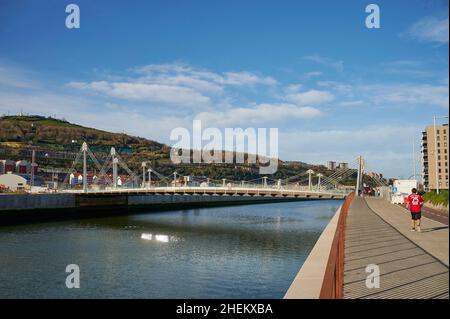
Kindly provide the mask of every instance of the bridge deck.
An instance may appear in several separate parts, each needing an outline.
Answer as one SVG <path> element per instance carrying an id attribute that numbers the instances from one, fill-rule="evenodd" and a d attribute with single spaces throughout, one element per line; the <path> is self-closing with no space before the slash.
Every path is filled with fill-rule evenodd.
<path id="1" fill-rule="evenodd" d="M 242 196 L 273 197 L 298 198 L 336 199 L 344 199 L 347 193 L 343 192 L 315 191 L 298 190 L 294 189 L 260 188 L 223 187 L 154 187 L 150 188 L 122 188 L 103 190 L 91 190 L 84 194 L 82 190 L 67 190 L 64 192 L 75 193 L 85 196 L 114 195 L 122 194 L 135 195 L 151 194 L 158 195 L 197 195 Z"/>
<path id="2" fill-rule="evenodd" d="M 412 233 L 417 237 L 405 236 L 405 229 L 399 226 L 409 228 L 410 222 L 407 214 L 398 210 L 399 208 L 380 199 L 371 199 L 355 198 L 350 207 L 347 222 L 345 242 L 344 283 L 344 298 L 403 298 L 407 299 L 422 298 L 449 298 L 449 272 L 444 260 L 434 257 L 426 245 L 421 247 L 417 244 L 423 241 L 419 236 L 438 237 L 443 241 L 438 245 L 447 250 L 446 254 L 448 264 L 448 227 L 430 227 L 429 221 L 423 221 L 422 233 Z M 366 287 L 366 267 L 369 263 L 379 265 L 380 273 L 380 287 L 370 289 Z"/>

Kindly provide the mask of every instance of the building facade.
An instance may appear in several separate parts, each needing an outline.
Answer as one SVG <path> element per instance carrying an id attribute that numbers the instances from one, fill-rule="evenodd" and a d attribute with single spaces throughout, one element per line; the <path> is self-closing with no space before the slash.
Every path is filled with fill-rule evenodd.
<path id="1" fill-rule="evenodd" d="M 338 167 L 341 169 L 347 169 L 349 168 L 349 164 L 345 162 L 340 162 Z"/>
<path id="2" fill-rule="evenodd" d="M 327 161 L 326 166 L 328 170 L 335 170 L 336 168 L 336 162 L 334 161 Z"/>
<path id="3" fill-rule="evenodd" d="M 448 142 L 449 134 L 448 124 L 447 124 L 434 127 L 433 125 L 426 127 L 422 134 L 422 145 L 423 167 L 423 174 L 424 186 L 426 190 L 435 190 L 438 188 L 447 190 L 449 189 L 448 156 Z"/>
<path id="4" fill-rule="evenodd" d="M 10 160 L 0 160 L 0 174 L 5 174 L 8 172 L 15 172 L 16 167 L 16 163 L 14 161 Z"/>
<path id="5" fill-rule="evenodd" d="M 27 180 L 23 177 L 9 172 L 6 174 L 0 175 L 0 184 L 13 191 L 22 190 L 24 190 L 27 186 Z"/>

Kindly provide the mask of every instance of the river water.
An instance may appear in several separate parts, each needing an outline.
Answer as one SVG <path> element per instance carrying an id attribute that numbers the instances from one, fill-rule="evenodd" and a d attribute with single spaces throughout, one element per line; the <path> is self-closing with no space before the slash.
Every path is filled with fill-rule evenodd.
<path id="1" fill-rule="evenodd" d="M 342 202 L 334 200 L 308 201 L 220 207 L 159 212 L 116 217 L 0 227 L 0 298 L 282 298 L 323 230 Z M 66 288 L 66 267 L 69 263 L 78 265 L 80 272 L 80 288 Z"/>

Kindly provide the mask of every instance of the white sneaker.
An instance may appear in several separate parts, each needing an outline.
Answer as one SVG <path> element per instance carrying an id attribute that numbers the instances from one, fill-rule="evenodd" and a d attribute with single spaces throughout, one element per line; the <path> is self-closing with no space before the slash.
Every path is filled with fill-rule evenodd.
<path id="1" fill-rule="evenodd" d="M 413 232 L 417 230 L 414 228 L 411 229 L 412 233 Z"/>
<path id="2" fill-rule="evenodd" d="M 418 232 L 421 232 L 421 229 L 419 225 L 417 228 L 416 228 Z"/>

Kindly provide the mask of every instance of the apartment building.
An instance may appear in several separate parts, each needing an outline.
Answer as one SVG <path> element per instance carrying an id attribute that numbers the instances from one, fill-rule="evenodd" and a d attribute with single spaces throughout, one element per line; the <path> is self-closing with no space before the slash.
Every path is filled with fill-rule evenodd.
<path id="1" fill-rule="evenodd" d="M 444 189 L 448 190 L 449 188 L 448 155 L 449 157 L 448 151 L 449 131 L 448 124 L 447 124 L 434 127 L 433 125 L 426 127 L 424 132 L 422 132 L 422 144 L 423 166 L 423 170 L 424 186 L 427 190 Z"/>

